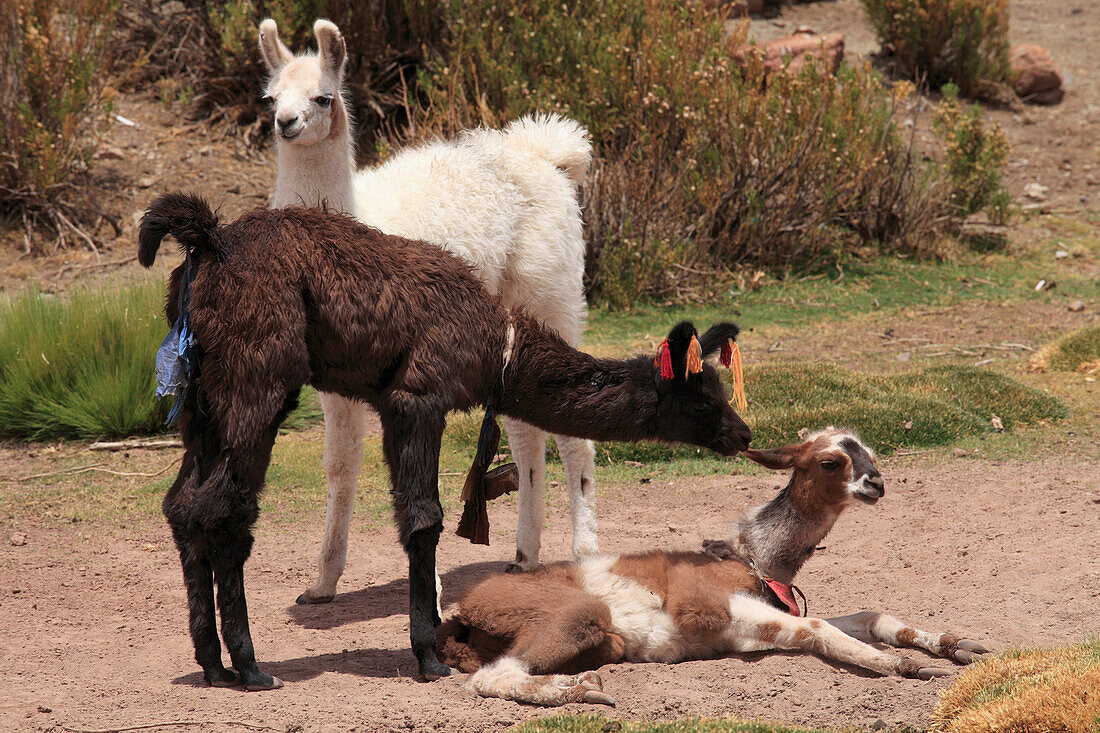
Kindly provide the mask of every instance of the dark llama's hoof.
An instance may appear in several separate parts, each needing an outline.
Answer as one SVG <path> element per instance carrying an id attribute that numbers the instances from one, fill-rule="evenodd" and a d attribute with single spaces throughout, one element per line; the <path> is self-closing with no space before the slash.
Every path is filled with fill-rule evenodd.
<path id="1" fill-rule="evenodd" d="M 266 673 L 260 672 L 256 672 L 246 676 L 243 680 L 245 689 L 251 691 L 260 691 L 278 689 L 283 687 L 283 682 L 278 678 Z"/>
<path id="2" fill-rule="evenodd" d="M 435 681 L 441 678 L 451 675 L 451 669 L 445 664 L 435 659 L 426 659 L 421 662 L 420 667 L 420 673 L 423 678 L 428 681 Z"/>
<path id="3" fill-rule="evenodd" d="M 321 596 L 311 596 L 308 590 L 297 597 L 296 604 L 300 605 L 323 604 L 332 602 L 334 598 L 334 595 Z"/>
<path id="4" fill-rule="evenodd" d="M 209 685 L 213 687 L 233 687 L 240 684 L 240 677 L 234 670 L 222 668 L 223 669 L 204 672 L 204 678 Z"/>

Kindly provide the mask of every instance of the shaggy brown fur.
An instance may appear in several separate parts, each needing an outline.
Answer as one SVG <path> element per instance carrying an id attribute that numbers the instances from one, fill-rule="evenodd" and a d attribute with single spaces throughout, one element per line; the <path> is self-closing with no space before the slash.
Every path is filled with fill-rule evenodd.
<path id="1" fill-rule="evenodd" d="M 676 378 L 660 381 L 651 356 L 623 361 L 596 359 L 572 349 L 551 331 L 522 313 L 507 313 L 460 260 L 434 246 L 391 237 L 342 215 L 311 209 L 257 210 L 222 228 L 201 198 L 172 193 L 155 200 L 142 219 L 139 250 L 141 264 L 151 266 L 164 235 L 175 234 L 195 267 L 188 311 L 201 351 L 200 363 L 182 400 L 181 427 L 186 453 L 179 475 L 162 504 L 180 552 L 188 594 L 196 657 L 211 685 L 235 685 L 238 676 L 222 667 L 214 617 L 214 583 L 217 587 L 223 637 L 239 677 L 249 689 L 269 689 L 282 683 L 257 669 L 248 629 L 242 567 L 250 551 L 257 504 L 278 426 L 293 407 L 303 384 L 371 403 L 380 414 L 400 539 L 410 560 L 410 637 L 423 675 L 432 679 L 450 672 L 435 656 L 436 599 L 434 582 L 435 550 L 443 519 L 437 490 L 438 456 L 446 413 L 495 400 L 497 410 L 552 432 L 601 440 L 679 440 L 731 455 L 747 447 L 751 433 L 726 402 L 716 371 L 707 364 L 701 374 L 685 374 L 686 352 L 695 328 L 683 322 L 668 336 Z M 706 355 L 737 334 L 734 324 L 717 324 L 699 339 Z M 166 311 L 174 321 L 182 266 L 172 274 Z M 503 361 L 511 325 L 515 339 L 506 370 Z"/>
<path id="2" fill-rule="evenodd" d="M 614 704 L 598 675 L 569 676 L 604 664 L 626 661 L 671 661 L 772 648 L 800 649 L 886 674 L 927 679 L 948 672 L 870 647 L 865 641 L 920 649 L 965 664 L 987 650 L 979 644 L 947 634 L 932 634 L 906 626 L 892 617 L 870 612 L 828 619 L 795 618 L 763 580 L 786 575 L 788 583 L 807 556 L 801 545 L 808 542 L 810 550 L 824 537 L 843 508 L 856 499 L 871 504 L 883 495 L 883 481 L 866 448 L 852 435 L 829 429 L 803 443 L 771 451 L 746 450 L 745 456 L 768 467 L 793 469 L 791 483 L 771 502 L 750 512 L 740 525 L 738 539 L 732 543 L 705 543 L 706 553 L 656 551 L 618 557 L 593 558 L 548 568 L 529 576 L 498 575 L 472 586 L 461 599 L 457 613 L 438 629 L 440 654 L 446 662 L 474 675 L 470 683 L 479 694 L 549 705 L 580 701 Z M 784 547 L 793 542 L 797 552 Z"/>

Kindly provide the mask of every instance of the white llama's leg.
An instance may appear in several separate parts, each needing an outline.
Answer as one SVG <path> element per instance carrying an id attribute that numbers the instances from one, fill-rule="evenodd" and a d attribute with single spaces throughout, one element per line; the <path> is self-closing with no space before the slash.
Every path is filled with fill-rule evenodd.
<path id="1" fill-rule="evenodd" d="M 362 404 L 331 393 L 319 393 L 325 419 L 325 445 L 323 465 L 327 475 L 328 489 L 325 532 L 318 561 L 318 581 L 297 598 L 299 604 L 326 603 L 334 598 L 337 583 L 345 568 L 348 536 L 362 454 L 361 445 L 365 433 L 368 408 Z"/>
<path id="2" fill-rule="evenodd" d="M 545 506 L 545 432 L 526 423 L 506 417 L 502 417 L 509 441 L 512 457 L 517 466 L 519 476 L 517 546 L 515 562 L 506 567 L 509 572 L 535 570 L 538 566 Z"/>
<path id="3" fill-rule="evenodd" d="M 597 524 L 595 490 L 594 445 L 592 441 L 571 437 L 554 435 L 555 441 L 562 462 L 567 484 L 573 528 L 573 538 L 572 547 L 574 560 L 598 554 Z"/>

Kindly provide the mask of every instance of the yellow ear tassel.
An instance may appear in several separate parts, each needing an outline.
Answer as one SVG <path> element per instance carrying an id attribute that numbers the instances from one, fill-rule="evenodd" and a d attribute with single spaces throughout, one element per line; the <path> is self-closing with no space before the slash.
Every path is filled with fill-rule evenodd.
<path id="1" fill-rule="evenodd" d="M 693 335 L 690 342 L 687 352 L 686 367 L 687 372 L 693 374 L 697 374 L 702 372 L 702 360 L 701 347 L 695 335 Z"/>
<path id="2" fill-rule="evenodd" d="M 734 397 L 731 401 L 731 405 L 735 400 L 739 410 L 743 412 L 747 410 L 748 405 L 744 385 L 744 379 L 741 356 L 738 343 L 734 342 L 732 346 L 732 357 L 730 366 Z"/>

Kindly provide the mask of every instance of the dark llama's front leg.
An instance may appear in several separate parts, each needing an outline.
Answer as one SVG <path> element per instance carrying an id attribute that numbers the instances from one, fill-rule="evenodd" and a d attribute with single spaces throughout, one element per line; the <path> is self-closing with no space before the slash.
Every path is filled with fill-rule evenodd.
<path id="1" fill-rule="evenodd" d="M 442 526 L 443 513 L 438 494 L 438 462 L 444 423 L 443 413 L 415 395 L 394 395 L 392 406 L 379 410 L 383 425 L 383 449 L 390 472 L 395 515 L 400 539 L 409 561 L 410 638 L 413 651 L 417 658 L 420 673 L 425 679 L 433 680 L 450 675 L 450 668 L 438 660 L 435 648 L 435 628 L 440 624 L 435 583 L 435 553 Z"/>
<path id="2" fill-rule="evenodd" d="M 437 608 L 435 577 L 435 557 L 437 544 L 442 528 L 442 523 L 433 527 L 415 532 L 408 540 L 405 547 L 409 560 L 410 637 L 413 651 L 417 658 L 420 674 L 429 681 L 450 675 L 450 668 L 438 660 L 435 648 L 436 636 L 435 629 L 441 622 Z"/>
<path id="3" fill-rule="evenodd" d="M 226 560 L 219 559 L 215 567 L 215 578 L 218 588 L 218 606 L 222 622 L 222 636 L 235 668 L 239 672 L 242 682 L 248 690 L 265 690 L 282 688 L 283 683 L 280 679 L 258 669 L 249 627 L 243 575 L 244 558 L 230 558 Z M 247 545 L 251 546 L 251 536 L 249 532 Z"/>

